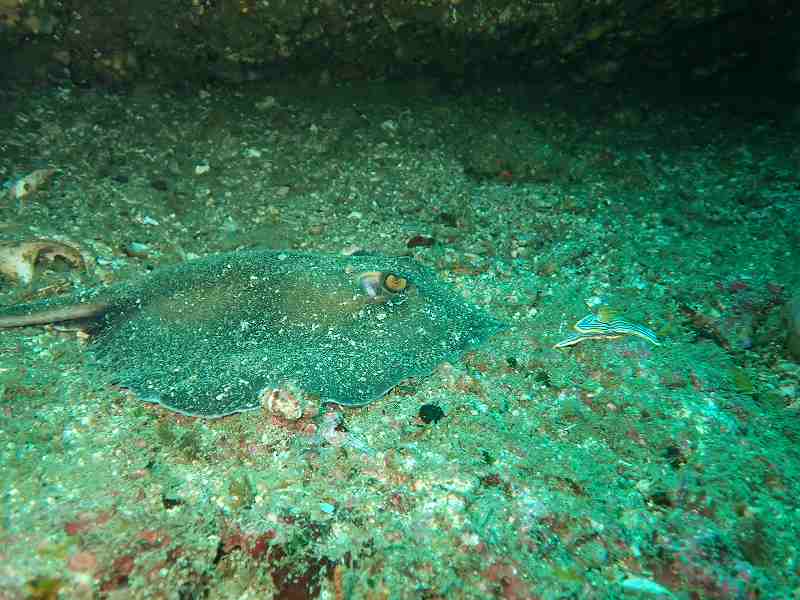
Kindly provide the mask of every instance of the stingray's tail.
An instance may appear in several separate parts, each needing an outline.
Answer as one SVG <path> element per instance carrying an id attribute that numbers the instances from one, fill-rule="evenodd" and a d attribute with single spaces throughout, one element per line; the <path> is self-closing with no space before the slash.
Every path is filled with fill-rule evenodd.
<path id="1" fill-rule="evenodd" d="M 43 301 L 6 307 L 0 307 L 0 328 L 8 328 L 47 324 L 84 319 L 95 319 L 106 313 L 110 309 L 110 304 L 102 302 L 76 303 L 74 297 L 67 296 L 63 298 L 50 299 Z"/>

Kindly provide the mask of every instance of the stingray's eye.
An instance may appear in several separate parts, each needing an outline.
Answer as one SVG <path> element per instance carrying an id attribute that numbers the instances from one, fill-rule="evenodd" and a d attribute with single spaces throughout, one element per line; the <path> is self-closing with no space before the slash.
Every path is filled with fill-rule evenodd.
<path id="1" fill-rule="evenodd" d="M 368 295 L 371 299 L 379 301 L 384 301 L 389 297 L 403 292 L 408 289 L 409 283 L 407 279 L 395 273 L 380 271 L 371 271 L 358 274 L 357 281 L 360 289 Z"/>
<path id="2" fill-rule="evenodd" d="M 387 272 L 383 274 L 382 285 L 385 290 L 391 293 L 397 293 L 405 291 L 408 286 L 408 282 L 406 278 L 400 276 L 394 273 Z"/>

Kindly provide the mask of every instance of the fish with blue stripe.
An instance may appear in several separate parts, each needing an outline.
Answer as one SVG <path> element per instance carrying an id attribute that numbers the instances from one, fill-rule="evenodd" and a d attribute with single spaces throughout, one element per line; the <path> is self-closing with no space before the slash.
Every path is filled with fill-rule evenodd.
<path id="1" fill-rule="evenodd" d="M 614 315 L 602 315 L 603 319 L 592 313 L 579 320 L 573 327 L 577 331 L 553 346 L 555 348 L 561 348 L 574 345 L 587 340 L 598 339 L 606 340 L 618 338 L 627 335 L 632 335 L 640 337 L 659 347 L 661 343 L 654 331 L 644 326 L 619 318 L 610 318 Z"/>

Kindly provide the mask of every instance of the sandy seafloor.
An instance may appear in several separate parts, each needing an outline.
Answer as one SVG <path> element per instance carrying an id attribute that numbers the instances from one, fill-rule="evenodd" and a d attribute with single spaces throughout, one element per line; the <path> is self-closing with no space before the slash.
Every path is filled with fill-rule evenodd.
<path id="1" fill-rule="evenodd" d="M 0 205 L 1 240 L 55 239 L 79 247 L 91 273 L 44 260 L 31 287 L 3 279 L 0 302 L 11 304 L 86 285 L 122 281 L 156 267 L 216 252 L 256 247 L 411 255 L 511 328 L 425 378 L 406 382 L 368 407 L 344 410 L 339 432 L 322 435 L 313 422 L 291 423 L 257 411 L 214 420 L 184 417 L 136 399 L 88 370 L 84 337 L 39 326 L 0 332 L 0 598 L 354 598 L 800 598 L 798 492 L 800 488 L 800 368 L 783 347 L 782 304 L 800 289 L 800 154 L 797 122 L 712 99 L 662 101 L 625 92 L 492 86 L 459 95 L 440 93 L 430 81 L 408 84 L 356 84 L 300 89 L 272 84 L 166 91 L 144 86 L 122 93 L 66 87 L 1 91 L 0 181 L 10 182 L 38 168 L 56 168 L 55 176 L 21 202 L 5 198 Z M 634 336 L 588 341 L 563 350 L 552 349 L 589 310 L 587 302 L 656 331 L 662 346 Z M 429 402 L 439 404 L 446 416 L 433 425 L 420 421 L 417 411 Z"/>

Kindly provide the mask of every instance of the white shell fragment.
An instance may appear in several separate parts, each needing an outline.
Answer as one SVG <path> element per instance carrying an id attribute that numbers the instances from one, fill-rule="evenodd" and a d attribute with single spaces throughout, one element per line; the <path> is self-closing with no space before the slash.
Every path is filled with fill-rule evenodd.
<path id="1" fill-rule="evenodd" d="M 0 243 L 0 272 L 6 277 L 23 285 L 27 285 L 31 283 L 35 275 L 36 263 L 42 260 L 51 261 L 56 258 L 62 258 L 76 268 L 86 268 L 81 252 L 71 246 L 60 242 L 44 239 L 36 239 L 24 242 Z"/>

